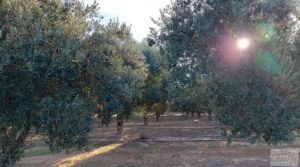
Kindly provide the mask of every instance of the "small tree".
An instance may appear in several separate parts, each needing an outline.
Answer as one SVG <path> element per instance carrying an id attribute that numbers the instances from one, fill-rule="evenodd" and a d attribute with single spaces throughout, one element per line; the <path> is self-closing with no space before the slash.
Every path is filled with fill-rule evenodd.
<path id="1" fill-rule="evenodd" d="M 133 112 L 138 114 L 142 116 L 143 117 L 144 125 L 148 125 L 148 115 L 147 117 L 148 111 L 148 106 L 146 105 L 140 105 L 136 107 L 133 109 Z"/>
<path id="2" fill-rule="evenodd" d="M 155 113 L 156 117 L 156 122 L 159 122 L 160 120 L 161 115 L 162 115 L 166 112 L 168 107 L 168 103 L 166 102 L 162 103 L 154 103 L 151 107 L 151 111 Z"/>

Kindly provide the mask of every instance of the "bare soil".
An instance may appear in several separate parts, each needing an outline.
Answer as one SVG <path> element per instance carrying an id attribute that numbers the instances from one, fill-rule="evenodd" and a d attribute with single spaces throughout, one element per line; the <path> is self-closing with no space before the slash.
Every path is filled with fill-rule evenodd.
<path id="1" fill-rule="evenodd" d="M 141 117 L 130 121 L 126 121 L 121 139 L 117 138 L 115 122 L 107 127 L 98 128 L 96 122 L 89 138 L 90 144 L 87 148 L 88 152 L 84 151 L 72 151 L 69 153 L 50 153 L 46 155 L 47 151 L 40 151 L 45 154 L 39 155 L 34 150 L 46 150 L 46 146 L 39 143 L 38 145 L 31 144 L 31 148 L 27 150 L 30 154 L 17 163 L 18 167 L 61 166 L 92 167 L 96 166 L 107 167 L 266 167 L 270 166 L 270 150 L 274 148 L 300 148 L 300 140 L 297 138 L 293 144 L 286 144 L 275 146 L 270 146 L 263 143 L 263 141 L 259 141 L 253 146 L 243 139 L 235 138 L 233 144 L 228 146 L 225 138 L 220 133 L 221 126 L 215 121 L 209 121 L 206 115 L 200 119 L 188 117 L 178 114 L 168 114 L 159 122 L 155 122 L 155 118 L 150 116 L 148 125 L 144 127 Z M 100 152 L 96 154 L 88 155 L 93 150 L 108 146 L 118 142 L 120 146 Z M 59 163 L 73 157 L 79 157 L 71 165 Z M 83 154 L 87 155 L 85 158 L 80 159 Z"/>

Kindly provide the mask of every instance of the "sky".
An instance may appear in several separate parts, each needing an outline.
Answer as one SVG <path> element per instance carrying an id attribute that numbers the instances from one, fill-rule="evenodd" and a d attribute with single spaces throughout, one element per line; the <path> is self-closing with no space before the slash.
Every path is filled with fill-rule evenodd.
<path id="1" fill-rule="evenodd" d="M 159 17 L 159 10 L 164 7 L 172 1 L 170 0 L 96 0 L 99 4 L 100 8 L 100 13 L 104 18 L 103 24 L 109 20 L 109 19 L 118 18 L 120 22 L 125 22 L 131 26 L 131 30 L 133 34 L 133 36 L 137 41 L 141 41 L 142 39 L 146 37 L 149 32 L 149 27 L 154 26 L 150 18 L 151 17 L 155 18 Z M 85 3 L 90 4 L 95 0 L 84 0 Z"/>

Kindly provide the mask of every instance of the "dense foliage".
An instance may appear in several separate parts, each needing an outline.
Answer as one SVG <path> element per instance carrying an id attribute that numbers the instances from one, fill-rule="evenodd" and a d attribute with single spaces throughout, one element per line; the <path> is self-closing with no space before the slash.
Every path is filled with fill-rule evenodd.
<path id="1" fill-rule="evenodd" d="M 147 113 L 151 112 L 155 114 L 156 116 L 156 121 L 159 121 L 160 117 L 163 113 L 167 111 L 168 106 L 167 81 L 167 77 L 166 79 L 167 71 L 167 63 L 165 58 L 160 54 L 159 49 L 158 47 L 151 47 L 146 44 L 147 43 L 142 43 L 141 48 L 142 53 L 145 57 L 145 61 L 147 65 L 148 69 L 148 75 L 145 81 L 145 84 L 142 97 L 139 101 L 139 103 L 146 107 L 146 112 L 141 112 L 144 117 L 145 124 L 147 124 Z"/>
<path id="2" fill-rule="evenodd" d="M 83 72 L 82 61 L 82 53 L 81 46 L 89 27 L 88 18 L 93 17 L 97 9 L 95 6 L 87 7 L 83 7 L 81 3 L 75 1 L 71 3 L 63 3 L 56 1 L 27 1 L 11 0 L 9 1 L 3 0 L 0 5 L 0 30 L 1 34 L 0 39 L 1 60 L 0 69 L 0 85 L 1 89 L 0 112 L 0 145 L 0 160 L 1 166 L 12 166 L 22 155 L 24 143 L 30 132 L 35 132 L 47 136 L 47 142 L 53 150 L 75 146 L 82 147 L 86 142 L 86 138 L 90 128 L 91 117 L 86 104 L 83 89 L 86 85 L 82 81 Z"/>
<path id="3" fill-rule="evenodd" d="M 0 4 L 0 47 L 1 53 L 0 76 L 1 97 L 0 104 L 1 111 L 0 116 L 0 158 L 1 166 L 13 166 L 16 160 L 20 159 L 23 152 L 25 141 L 29 135 L 39 135 L 43 136 L 53 151 L 70 148 L 75 146 L 82 147 L 87 143 L 87 135 L 91 127 L 92 115 L 96 113 L 100 116 L 105 124 L 109 123 L 113 114 L 118 114 L 120 126 L 118 130 L 122 130 L 123 117 L 128 116 L 142 94 L 141 90 L 144 86 L 144 81 L 147 75 L 147 71 L 144 58 L 136 43 L 131 36 L 130 27 L 124 24 L 120 24 L 117 20 L 113 20 L 105 26 L 101 25 L 101 18 L 98 14 L 97 3 L 87 7 L 81 1 L 63 1 L 54 0 L 48 1 L 28 0 L 24 1 L 16 0 L 9 1 L 3 0 Z"/>
<path id="4" fill-rule="evenodd" d="M 118 131 L 122 132 L 123 118 L 128 117 L 133 108 L 137 106 L 138 102 L 142 95 L 142 89 L 144 86 L 144 81 L 147 76 L 147 70 L 144 58 L 137 46 L 137 44 L 132 38 L 129 27 L 124 24 L 120 24 L 117 20 L 112 20 L 100 30 L 92 35 L 87 39 L 87 45 L 89 48 L 87 51 L 89 62 L 88 73 L 90 73 L 91 86 L 91 90 L 93 93 L 94 104 L 96 112 L 101 119 L 103 124 L 107 124 L 110 122 L 112 115 L 117 114 L 119 127 Z"/>

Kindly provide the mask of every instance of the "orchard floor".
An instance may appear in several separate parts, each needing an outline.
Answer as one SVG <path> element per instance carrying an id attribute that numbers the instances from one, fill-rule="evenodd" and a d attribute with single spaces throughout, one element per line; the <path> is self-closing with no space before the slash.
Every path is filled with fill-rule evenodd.
<path id="1" fill-rule="evenodd" d="M 159 122 L 154 122 L 155 119 L 150 115 L 149 126 L 144 126 L 141 119 L 132 120 L 125 123 L 123 135 L 121 139 L 117 141 L 115 122 L 108 127 L 98 128 L 96 124 L 89 138 L 90 143 L 86 151 L 71 151 L 68 153 L 62 153 L 56 154 L 49 151 L 42 142 L 35 142 L 26 150 L 25 157 L 16 165 L 20 167 L 33 167 L 56 166 L 67 167 L 71 166 L 80 167 L 171 167 L 266 167 L 270 166 L 270 150 L 274 148 L 300 148 L 300 139 L 296 139 L 293 144 L 287 144 L 276 146 L 269 146 L 260 141 L 253 145 L 248 144 L 246 141 L 236 138 L 231 146 L 228 146 L 225 138 L 220 135 L 220 130 L 221 126 L 215 121 L 209 121 L 206 115 L 200 119 L 194 118 L 189 118 L 184 115 L 176 114 L 168 114 Z"/>

